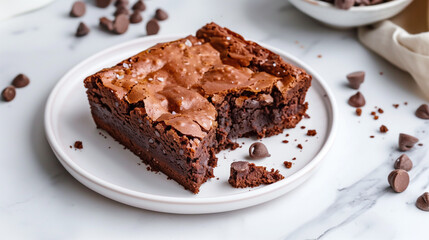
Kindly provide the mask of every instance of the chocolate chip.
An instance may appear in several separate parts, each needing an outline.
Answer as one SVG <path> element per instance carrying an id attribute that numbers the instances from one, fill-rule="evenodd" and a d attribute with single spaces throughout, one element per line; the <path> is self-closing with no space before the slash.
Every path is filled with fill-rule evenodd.
<path id="1" fill-rule="evenodd" d="M 70 12 L 70 16 L 73 17 L 80 17 L 84 15 L 86 11 L 86 6 L 84 2 L 80 1 L 76 1 L 72 6 L 72 8 Z"/>
<path id="2" fill-rule="evenodd" d="M 412 161 L 411 160 L 406 154 L 403 154 L 395 161 L 394 166 L 395 169 L 402 169 L 406 171 L 410 171 L 412 169 L 413 165 Z"/>
<path id="3" fill-rule="evenodd" d="M 383 133 L 384 133 L 388 132 L 388 128 L 384 125 L 381 125 L 380 128 L 380 132 Z"/>
<path id="4" fill-rule="evenodd" d="M 399 139 L 399 150 L 402 151 L 407 151 L 411 149 L 419 140 L 419 139 L 413 136 L 407 134 L 401 133 L 400 132 Z"/>
<path id="5" fill-rule="evenodd" d="M 129 19 L 127 15 L 125 15 L 121 14 L 116 17 L 113 23 L 113 32 L 115 32 L 117 34 L 121 34 L 125 33 L 128 29 L 129 23 Z"/>
<path id="6" fill-rule="evenodd" d="M 425 119 L 429 119 L 429 106 L 427 104 L 423 104 L 416 110 L 415 114 L 418 118 Z"/>
<path id="7" fill-rule="evenodd" d="M 166 20 L 168 17 L 167 11 L 166 13 L 165 11 L 161 9 L 157 9 L 155 13 L 155 18 L 161 21 Z"/>
<path id="8" fill-rule="evenodd" d="M 408 186 L 410 180 L 407 171 L 400 169 L 398 169 L 391 172 L 388 177 L 388 181 L 390 185 L 393 190 L 394 191 L 398 193 L 405 191 Z"/>
<path id="9" fill-rule="evenodd" d="M 96 0 L 96 6 L 101 8 L 105 8 L 107 7 L 111 4 L 112 0 Z"/>
<path id="10" fill-rule="evenodd" d="M 365 74 L 365 72 L 361 71 L 357 71 L 359 72 L 354 72 L 347 75 L 347 78 L 349 82 L 350 87 L 354 89 L 359 89 L 360 85 L 364 82 Z"/>
<path id="11" fill-rule="evenodd" d="M 113 22 L 107 18 L 105 17 L 103 17 L 99 19 L 99 24 L 101 28 L 110 32 L 111 31 L 113 31 Z"/>
<path id="12" fill-rule="evenodd" d="M 16 92 L 15 87 L 11 86 L 9 86 L 5 88 L 2 92 L 2 96 L 3 100 L 8 102 L 13 100 L 15 98 L 16 94 Z"/>
<path id="13" fill-rule="evenodd" d="M 21 88 L 27 86 L 30 82 L 29 78 L 25 75 L 24 74 L 20 74 L 18 75 L 13 79 L 12 84 L 13 86 L 17 88 Z"/>
<path id="14" fill-rule="evenodd" d="M 114 16 L 118 16 L 122 14 L 125 15 L 129 15 L 129 10 L 126 8 L 121 6 L 119 7 L 118 7 L 114 13 Z"/>
<path id="15" fill-rule="evenodd" d="M 74 146 L 75 149 L 82 149 L 83 147 L 82 141 L 75 141 Z"/>
<path id="16" fill-rule="evenodd" d="M 231 165 L 231 170 L 234 170 L 239 173 L 247 173 L 249 170 L 249 163 L 244 161 L 236 161 L 238 162 L 233 162 Z"/>
<path id="17" fill-rule="evenodd" d="M 340 9 L 346 10 L 350 8 L 354 5 L 355 1 L 356 0 L 335 0 L 334 3 L 335 6 Z"/>
<path id="18" fill-rule="evenodd" d="M 424 192 L 416 201 L 416 207 L 420 209 L 421 210 L 425 211 L 429 211 L 429 194 L 428 192 Z"/>
<path id="19" fill-rule="evenodd" d="M 80 37 L 87 35 L 90 31 L 90 30 L 85 23 L 81 22 L 78 27 L 76 32 L 75 36 Z"/>
<path id="20" fill-rule="evenodd" d="M 147 35 L 153 35 L 158 33 L 160 29 L 160 27 L 157 21 L 158 20 L 152 19 L 149 21 L 148 22 L 146 26 Z"/>
<path id="21" fill-rule="evenodd" d="M 351 96 L 348 101 L 348 104 L 354 107 L 361 107 L 365 105 L 365 99 L 363 95 L 358 91 L 355 95 Z"/>
<path id="22" fill-rule="evenodd" d="M 130 23 L 140 23 L 143 19 L 140 13 L 141 12 L 135 11 L 134 11 L 132 15 L 130 17 Z"/>
<path id="23" fill-rule="evenodd" d="M 129 1 L 127 0 L 117 0 L 114 5 L 117 7 L 122 5 L 122 6 L 130 4 L 129 3 Z"/>
<path id="24" fill-rule="evenodd" d="M 139 0 L 141 1 L 137 1 L 133 6 L 132 9 L 136 11 L 143 11 L 147 8 L 146 7 L 143 1 Z"/>
<path id="25" fill-rule="evenodd" d="M 263 143 L 258 142 L 254 142 L 249 148 L 249 157 L 253 159 L 259 159 L 271 156 L 268 151 L 266 147 Z"/>

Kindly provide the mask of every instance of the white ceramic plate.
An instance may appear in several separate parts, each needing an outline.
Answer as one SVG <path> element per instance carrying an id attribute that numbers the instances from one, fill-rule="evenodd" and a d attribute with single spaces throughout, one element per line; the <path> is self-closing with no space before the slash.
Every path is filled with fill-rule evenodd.
<path id="1" fill-rule="evenodd" d="M 108 67 L 157 43 L 175 40 L 182 36 L 157 36 L 137 39 L 105 50 L 87 59 L 69 71 L 59 82 L 50 95 L 45 109 L 45 127 L 47 138 L 55 154 L 66 169 L 78 180 L 91 189 L 105 196 L 120 202 L 137 207 L 162 212 L 192 214 L 228 211 L 247 207 L 262 203 L 283 195 L 308 179 L 332 145 L 336 127 L 336 108 L 332 93 L 319 75 L 306 65 L 289 54 L 268 46 L 264 46 L 279 54 L 289 62 L 302 67 L 313 76 L 313 81 L 307 97 L 310 106 L 308 112 L 310 119 L 303 119 L 296 129 L 285 130 L 283 134 L 261 140 L 268 148 L 272 157 L 254 162 L 258 165 L 279 169 L 286 179 L 276 183 L 251 189 L 234 189 L 228 183 L 230 162 L 241 160 L 247 160 L 248 146 L 257 139 L 237 139 L 240 144 L 244 143 L 243 147 L 232 151 L 224 151 L 218 154 L 218 166 L 214 172 L 216 177 L 203 184 L 198 195 L 194 195 L 172 180 L 168 180 L 164 174 L 147 171 L 145 164 L 140 164 L 141 160 L 117 142 L 105 132 L 96 128 L 91 116 L 83 83 L 83 79 L 103 68 Z M 77 140 L 82 140 L 84 148 L 80 150 L 69 148 Z M 317 129 L 317 136 L 313 137 L 306 136 L 307 129 Z M 292 169 L 286 169 L 282 163 L 289 160 L 294 163 Z M 303 151 L 297 148 L 298 143 L 303 144 Z M 281 143 L 285 139 L 289 140 L 289 144 Z M 300 126 L 307 126 L 301 130 Z M 290 136 L 284 137 L 287 132 Z"/>
<path id="2" fill-rule="evenodd" d="M 327 25 L 337 28 L 346 28 L 357 27 L 375 23 L 379 21 L 387 19 L 396 15 L 408 6 L 413 0 L 394 0 L 384 3 L 375 5 L 367 6 L 352 7 L 347 10 L 338 9 L 333 4 L 317 0 L 289 0 L 295 7 L 309 16 Z"/>

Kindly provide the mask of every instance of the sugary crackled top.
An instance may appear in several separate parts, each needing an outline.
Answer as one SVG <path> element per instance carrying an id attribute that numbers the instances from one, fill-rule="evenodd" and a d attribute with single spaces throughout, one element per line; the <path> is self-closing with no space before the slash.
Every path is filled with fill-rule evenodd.
<path id="1" fill-rule="evenodd" d="M 159 44 L 128 59 L 111 68 L 103 70 L 93 76 L 99 76 L 105 86 L 115 92 L 118 98 L 126 101 L 131 104 L 142 102 L 149 117 L 156 122 L 162 122 L 174 128 L 183 134 L 203 138 L 211 128 L 216 127 L 216 119 L 217 113 L 214 106 L 208 100 L 209 96 L 213 99 L 233 91 L 246 91 L 257 92 L 270 90 L 281 78 L 264 72 L 255 72 L 248 68 L 222 61 L 221 53 L 210 42 L 191 36 L 172 42 Z M 229 37 L 225 37 L 224 41 L 234 41 Z"/>

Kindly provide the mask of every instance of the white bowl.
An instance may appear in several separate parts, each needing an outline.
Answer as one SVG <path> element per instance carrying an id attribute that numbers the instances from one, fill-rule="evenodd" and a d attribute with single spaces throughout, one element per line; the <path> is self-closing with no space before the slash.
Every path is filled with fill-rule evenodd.
<path id="1" fill-rule="evenodd" d="M 367 25 L 392 17 L 400 12 L 410 4 L 413 0 L 395 0 L 385 3 L 369 6 L 352 7 L 347 10 L 338 9 L 333 4 L 316 0 L 290 0 L 288 1 L 301 11 L 311 17 L 327 25 L 337 28 L 349 28 Z"/>

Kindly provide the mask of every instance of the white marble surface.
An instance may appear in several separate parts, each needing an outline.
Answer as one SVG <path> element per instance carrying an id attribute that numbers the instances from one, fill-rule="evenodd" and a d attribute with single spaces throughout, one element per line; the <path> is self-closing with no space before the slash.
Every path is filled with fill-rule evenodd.
<path id="1" fill-rule="evenodd" d="M 427 239 L 429 213 L 418 210 L 414 205 L 416 198 L 425 191 L 429 191 L 429 122 L 413 117 L 414 109 L 426 101 L 409 75 L 397 69 L 359 44 L 354 31 L 341 31 L 329 29 L 299 12 L 284 0 L 188 1 L 148 1 L 144 17 L 147 21 L 156 7 L 163 6 L 170 14 L 170 20 L 161 23 L 161 34 L 192 33 L 205 23 L 213 21 L 237 31 L 249 38 L 264 42 L 292 53 L 313 67 L 327 80 L 337 99 L 340 111 L 339 134 L 322 167 L 310 180 L 294 191 L 273 201 L 247 209 L 225 213 L 206 215 L 178 215 L 164 214 L 137 209 L 109 200 L 86 188 L 69 175 L 56 159 L 45 140 L 42 122 L 45 102 L 49 93 L 59 78 L 69 69 L 90 55 L 115 44 L 145 35 L 144 23 L 133 26 L 125 35 L 113 36 L 100 31 L 96 27 L 98 17 L 114 10 L 103 10 L 88 6 L 87 13 L 82 19 L 68 18 L 71 0 L 58 0 L 44 9 L 0 22 L 0 88 L 5 87 L 17 73 L 24 72 L 33 80 L 27 88 L 18 89 L 16 99 L 10 103 L 0 102 L 0 239 L 238 239 Z M 400 154 L 396 149 L 398 132 L 404 132 L 418 136 L 425 145 L 408 152 L 416 167 L 410 172 L 411 184 L 407 190 L 400 194 L 393 193 L 388 187 L 386 179 L 395 158 Z M 365 70 L 368 76 L 361 90 L 368 100 L 363 115 L 359 119 L 345 101 L 354 91 L 345 86 L 345 74 L 357 70 Z M 73 36 L 76 27 L 81 20 L 93 27 L 89 36 L 78 39 Z M 376 122 L 369 115 L 376 105 L 386 110 Z M 383 136 L 376 130 L 383 123 L 391 130 Z M 392 107 L 392 103 L 402 103 L 397 110 Z"/>

